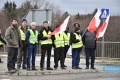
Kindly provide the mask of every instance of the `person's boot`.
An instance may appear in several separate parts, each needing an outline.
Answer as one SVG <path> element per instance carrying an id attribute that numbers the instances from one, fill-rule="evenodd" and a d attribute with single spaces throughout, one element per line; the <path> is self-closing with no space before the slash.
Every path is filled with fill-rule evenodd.
<path id="1" fill-rule="evenodd" d="M 55 71 L 58 67 L 59 66 L 54 65 L 54 66 Z"/>
<path id="2" fill-rule="evenodd" d="M 89 69 L 89 65 L 88 67 L 87 65 L 85 69 Z"/>
<path id="3" fill-rule="evenodd" d="M 28 69 L 27 68 L 24 64 L 22 68 L 24 69 Z"/>
<path id="4" fill-rule="evenodd" d="M 36 68 L 32 68 L 32 70 L 37 71 L 37 69 Z"/>
<path id="5" fill-rule="evenodd" d="M 93 66 L 91 66 L 91 69 L 97 69 Z"/>
<path id="6" fill-rule="evenodd" d="M 77 68 L 76 67 L 72 67 L 72 69 L 76 70 Z"/>
<path id="7" fill-rule="evenodd" d="M 13 69 L 8 71 L 10 73 L 15 73 L 17 71 Z"/>
<path id="8" fill-rule="evenodd" d="M 29 68 L 27 68 L 27 71 L 31 71 L 31 69 Z"/>
<path id="9" fill-rule="evenodd" d="M 0 61 L 0 63 L 3 63 L 3 61 Z"/>
<path id="10" fill-rule="evenodd" d="M 44 68 L 42 67 L 39 69 L 42 71 L 44 71 Z"/>
<path id="11" fill-rule="evenodd" d="M 4 63 L 3 62 L 0 57 L 0 63 Z"/>
<path id="12" fill-rule="evenodd" d="M 46 70 L 53 70 L 53 68 L 49 67 L 48 66 Z"/>
<path id="13" fill-rule="evenodd" d="M 67 69 L 65 67 L 61 67 L 61 69 Z"/>
<path id="14" fill-rule="evenodd" d="M 83 69 L 81 67 L 77 66 L 76 69 Z"/>
<path id="15" fill-rule="evenodd" d="M 67 67 L 65 64 L 64 67 Z"/>
<path id="16" fill-rule="evenodd" d="M 57 68 L 58 67 L 54 67 L 55 71 Z"/>

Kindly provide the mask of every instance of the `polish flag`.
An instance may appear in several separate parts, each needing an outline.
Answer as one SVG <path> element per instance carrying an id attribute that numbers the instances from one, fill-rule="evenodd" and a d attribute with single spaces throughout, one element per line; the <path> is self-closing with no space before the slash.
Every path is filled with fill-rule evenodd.
<path id="1" fill-rule="evenodd" d="M 98 30 L 96 34 L 96 38 L 99 39 L 97 38 L 103 37 L 104 34 L 107 28 L 108 23 L 109 21 L 110 15 L 109 15 L 106 20 Z"/>
<path id="2" fill-rule="evenodd" d="M 101 14 L 101 11 L 98 9 L 95 15 L 89 24 L 88 28 L 87 28 L 90 32 L 94 32 L 98 27 L 100 23 L 100 19 L 99 18 Z"/>
<path id="3" fill-rule="evenodd" d="M 50 35 L 58 34 L 61 33 L 66 30 L 67 26 L 70 16 L 69 16 L 56 28 Z"/>

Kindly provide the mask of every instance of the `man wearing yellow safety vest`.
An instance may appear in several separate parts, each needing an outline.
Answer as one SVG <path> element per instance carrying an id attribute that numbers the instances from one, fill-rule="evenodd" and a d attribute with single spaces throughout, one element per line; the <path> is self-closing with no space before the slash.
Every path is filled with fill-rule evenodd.
<path id="1" fill-rule="evenodd" d="M 44 21 L 43 24 L 44 27 L 42 29 L 39 34 L 39 38 L 41 47 L 41 55 L 40 68 L 42 70 L 44 70 L 44 64 L 45 54 L 47 50 L 47 67 L 46 65 L 47 68 L 45 69 L 49 70 L 53 70 L 54 69 L 50 67 L 50 60 L 51 54 L 52 44 L 52 40 L 50 35 L 48 34 L 51 34 L 52 31 L 48 24 L 48 21 Z"/>
<path id="2" fill-rule="evenodd" d="M 66 55 L 70 46 L 70 33 L 68 32 L 69 30 L 68 26 L 64 32 L 63 31 L 64 41 L 64 46 L 65 44 L 64 49 L 64 63 L 65 61 Z M 67 67 L 65 64 L 64 67 Z"/>
<path id="3" fill-rule="evenodd" d="M 76 26 L 75 31 L 71 37 L 72 49 L 72 69 L 83 69 L 79 67 L 80 57 L 80 55 L 82 48 L 83 45 L 80 33 L 80 28 L 77 27 Z"/>
<path id="4" fill-rule="evenodd" d="M 61 70 L 62 69 L 66 69 L 64 65 L 64 45 L 65 47 L 64 42 L 64 38 L 63 33 L 59 33 L 61 34 L 56 34 L 52 36 L 52 39 L 54 43 L 54 64 L 55 62 L 54 68 L 57 69 L 58 67 L 58 61 L 60 57 Z M 58 26 L 57 25 L 57 27 L 58 27 Z"/>
<path id="5" fill-rule="evenodd" d="M 17 63 L 17 69 L 19 70 L 21 66 L 21 62 L 22 64 L 22 68 L 25 69 L 26 69 L 26 64 L 27 50 L 26 37 L 26 31 L 28 30 L 27 21 L 28 20 L 24 19 L 22 21 L 22 26 L 19 26 L 20 33 L 21 35 L 21 39 L 23 46 L 18 49 Z M 23 62 L 22 63 L 22 61 L 23 61 Z"/>
<path id="6" fill-rule="evenodd" d="M 26 39 L 28 48 L 27 61 L 27 71 L 31 71 L 30 67 L 31 68 L 30 66 L 31 58 L 32 55 L 32 70 L 37 70 L 35 66 L 35 60 L 38 46 L 38 31 L 36 29 L 36 24 L 37 23 L 33 22 L 31 24 L 31 29 L 28 29 L 26 33 Z"/>
<path id="7" fill-rule="evenodd" d="M 6 45 L 6 42 L 1 35 L 1 29 L 0 31 L 0 48 L 2 48 L 5 43 Z M 3 62 L 0 57 L 0 63 L 4 63 Z"/>

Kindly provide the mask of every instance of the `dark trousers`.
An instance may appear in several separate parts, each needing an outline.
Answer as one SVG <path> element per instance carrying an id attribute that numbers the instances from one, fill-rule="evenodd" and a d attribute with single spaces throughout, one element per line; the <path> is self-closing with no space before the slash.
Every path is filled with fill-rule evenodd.
<path id="1" fill-rule="evenodd" d="M 60 61 L 61 67 L 64 67 L 64 48 L 62 47 L 58 48 L 55 48 L 54 51 L 54 63 L 55 63 L 54 67 L 58 67 L 58 61 L 60 57 Z"/>
<path id="2" fill-rule="evenodd" d="M 26 64 L 27 58 L 27 46 L 23 46 L 25 47 L 20 47 L 18 50 L 17 63 L 17 67 L 21 67 L 21 64 L 23 60 L 23 66 L 27 65 Z"/>
<path id="3" fill-rule="evenodd" d="M 30 68 L 30 64 L 31 58 L 32 55 L 32 68 L 35 68 L 35 62 L 37 50 L 38 46 L 36 45 L 28 45 L 28 49 L 27 60 L 27 68 L 31 69 Z"/>
<path id="4" fill-rule="evenodd" d="M 72 49 L 72 67 L 76 67 L 79 66 L 80 60 L 80 55 L 82 48 L 78 49 Z"/>
<path id="5" fill-rule="evenodd" d="M 64 49 L 64 60 L 65 62 L 66 55 L 68 51 L 69 47 L 70 46 L 65 46 Z"/>
<path id="6" fill-rule="evenodd" d="M 0 57 L 0 62 L 2 62 L 1 58 Z"/>
<path id="7" fill-rule="evenodd" d="M 51 51 L 52 47 L 47 47 L 45 48 L 41 48 L 41 56 L 40 67 L 43 68 L 44 66 L 44 64 L 45 54 L 47 50 L 47 68 L 51 67 L 50 66 Z"/>
<path id="8" fill-rule="evenodd" d="M 0 50 L 1 48 L 1 47 L 4 45 L 0 45 Z M 0 64 L 2 61 L 0 57 L 0 59 Z"/>
<path id="9" fill-rule="evenodd" d="M 15 63 L 17 60 L 18 48 L 10 47 L 8 47 L 8 54 L 7 65 L 8 71 L 15 69 Z"/>
<path id="10" fill-rule="evenodd" d="M 93 48 L 85 48 L 86 58 L 86 66 L 89 67 L 89 57 L 91 57 L 91 67 L 94 67 L 95 57 L 95 49 Z"/>

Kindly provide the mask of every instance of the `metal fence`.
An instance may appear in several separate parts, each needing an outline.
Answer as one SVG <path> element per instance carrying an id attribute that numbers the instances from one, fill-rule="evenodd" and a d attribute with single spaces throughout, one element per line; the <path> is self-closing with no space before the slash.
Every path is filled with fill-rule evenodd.
<path id="1" fill-rule="evenodd" d="M 120 59 L 120 42 L 111 42 L 105 41 L 104 43 L 100 42 L 97 42 L 96 56 L 96 57 L 101 58 L 109 58 L 116 59 Z M 101 48 L 104 47 L 104 50 Z M 104 46 L 101 45 L 104 44 Z M 103 54 L 102 52 L 103 50 Z"/>
<path id="2" fill-rule="evenodd" d="M 96 54 L 96 58 L 105 58 L 116 59 L 120 59 L 120 42 L 110 42 L 106 41 L 103 43 L 101 41 L 98 41 L 97 43 Z M 4 47 L 0 49 L 0 54 L 7 54 L 7 49 L 5 45 Z M 39 55 L 41 51 L 39 47 L 39 49 L 38 53 Z M 84 51 L 83 49 L 82 54 L 84 57 Z M 71 52 L 70 54 L 71 51 L 68 51 L 70 56 Z M 52 53 L 53 55 L 53 51 L 52 49 Z M 104 46 L 102 45 L 103 44 L 104 44 Z"/>

